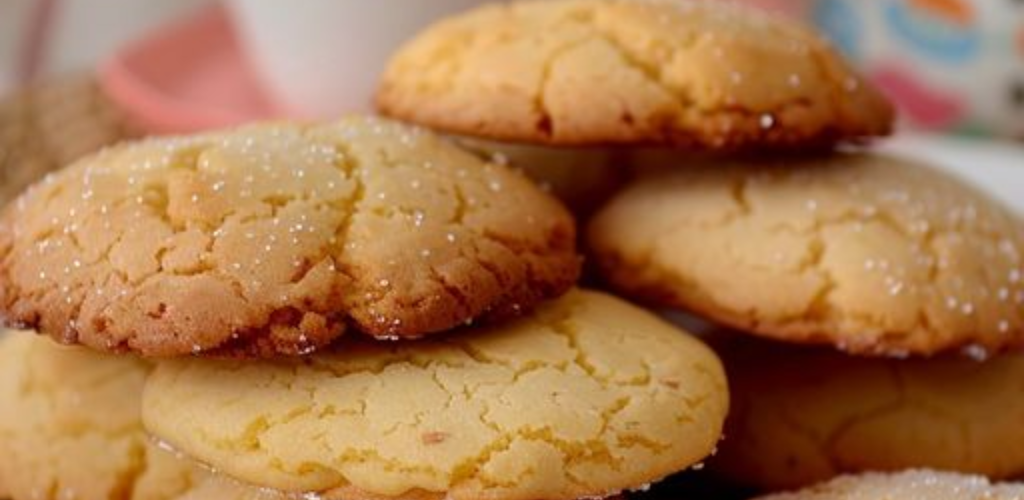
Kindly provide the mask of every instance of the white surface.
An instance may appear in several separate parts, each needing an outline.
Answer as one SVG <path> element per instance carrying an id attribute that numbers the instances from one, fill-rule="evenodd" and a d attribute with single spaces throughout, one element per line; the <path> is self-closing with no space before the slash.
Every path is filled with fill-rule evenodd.
<path id="1" fill-rule="evenodd" d="M 346 112 L 371 111 L 373 90 L 389 56 L 399 45 L 431 22 L 447 14 L 464 10 L 485 0 L 306 0 L 291 2 L 276 0 L 232 0 L 227 3 L 242 41 L 275 100 L 289 113 L 311 118 L 331 118 Z"/>
<path id="2" fill-rule="evenodd" d="M 1024 144 L 980 139 L 955 138 L 921 135 L 905 134 L 889 140 L 880 146 L 883 151 L 911 158 L 921 159 L 951 172 L 996 196 L 1024 216 Z"/>

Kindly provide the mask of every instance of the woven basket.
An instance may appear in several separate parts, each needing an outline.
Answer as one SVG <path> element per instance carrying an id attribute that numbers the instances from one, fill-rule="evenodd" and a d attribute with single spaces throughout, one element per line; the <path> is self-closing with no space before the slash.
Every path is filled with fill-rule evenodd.
<path id="1" fill-rule="evenodd" d="M 7 202 L 30 184 L 50 172 L 60 168 L 83 155 L 128 138 L 140 135 L 137 128 L 130 125 L 126 117 L 105 95 L 92 77 L 80 76 L 45 83 L 17 92 L 0 102 L 0 204 Z"/>

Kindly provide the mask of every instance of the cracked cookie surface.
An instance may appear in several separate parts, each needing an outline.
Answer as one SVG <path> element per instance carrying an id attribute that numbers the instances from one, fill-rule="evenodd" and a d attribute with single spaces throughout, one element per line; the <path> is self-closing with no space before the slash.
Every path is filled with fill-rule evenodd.
<path id="1" fill-rule="evenodd" d="M 377 106 L 385 114 L 450 132 L 513 141 L 567 145 L 598 144 L 652 144 L 689 146 L 698 149 L 797 147 L 889 134 L 894 109 L 876 89 L 860 78 L 822 38 L 794 22 L 724 2 L 687 2 L 612 0 L 559 0 L 555 1 L 525 1 L 487 5 L 437 23 L 406 44 L 391 60 L 378 89 Z"/>
<path id="2" fill-rule="evenodd" d="M 589 244 L 605 277 L 621 291 L 659 304 L 684 308 L 735 328 L 790 342 L 830 344 L 851 352 L 876 355 L 930 354 L 959 347 L 997 351 L 1024 343 L 1024 226 L 1018 216 L 980 192 L 938 170 L 896 158 L 858 154 L 839 154 L 831 158 L 722 165 L 693 164 L 649 171 L 620 193 L 593 218 L 588 229 Z"/>
<path id="3" fill-rule="evenodd" d="M 500 165 L 487 164 L 428 132 L 373 118 L 354 117 L 324 125 L 266 124 L 190 137 L 154 139 L 112 148 L 82 160 L 39 183 L 12 204 L 0 218 L 0 311 L 9 322 L 37 329 L 67 343 L 80 343 L 96 349 L 137 352 L 151 357 L 206 353 L 223 356 L 303 355 L 334 341 L 347 327 L 384 338 L 413 337 L 450 329 L 467 321 L 515 315 L 567 290 L 578 276 L 574 223 L 565 208 L 518 173 Z"/>
<path id="4" fill-rule="evenodd" d="M 876 473 L 842 476 L 832 480 L 803 490 L 760 497 L 755 500 L 982 500 L 1017 500 L 1024 499 L 1024 484 L 1016 483 L 991 483 L 986 477 L 925 470 L 912 470 L 893 474 Z"/>
<path id="5" fill-rule="evenodd" d="M 157 446 L 146 434 L 141 424 L 140 407 L 144 378 L 153 367 L 136 359 L 99 354 L 79 347 L 59 346 L 48 339 L 25 332 L 0 333 L 0 458 L 0 498 L 19 500 L 294 500 L 295 496 L 245 484 L 214 474 L 183 457 L 179 457 Z"/>
<path id="6" fill-rule="evenodd" d="M 7 497 L 16 500 L 53 500 L 73 498 L 80 500 L 170 500 L 189 488 L 193 466 L 160 450 L 149 442 L 142 429 L 139 407 L 144 379 L 151 367 L 135 359 L 113 357 L 78 348 L 59 346 L 48 339 L 25 332 L 12 332 L 0 339 L 0 482 Z"/>
<path id="7" fill-rule="evenodd" d="M 694 464 L 710 453 L 719 438 L 728 398 L 720 362 L 706 346 L 650 314 L 613 297 L 595 292 L 575 291 L 512 323 L 420 341 L 396 344 L 371 343 L 352 336 L 339 349 L 303 359 L 251 362 L 175 358 L 161 363 L 147 383 L 142 407 L 146 429 L 185 453 L 241 480 L 287 491 L 334 491 L 345 500 L 364 498 L 351 492 L 391 498 L 524 500 L 592 497 L 639 487 Z"/>
<path id="8" fill-rule="evenodd" d="M 1024 428 L 1024 406 L 1016 406 L 1024 391 L 1024 354 L 1014 352 L 995 356 L 983 362 L 961 356 L 897 360 L 853 357 L 829 350 L 786 345 L 737 336 L 713 340 L 729 374 L 732 403 L 725 433 L 729 438 L 719 445 L 719 452 L 708 464 L 709 468 L 740 483 L 771 490 L 804 486 L 845 473 L 924 467 L 980 474 L 993 478 L 1015 478 L 1024 472 Z"/>

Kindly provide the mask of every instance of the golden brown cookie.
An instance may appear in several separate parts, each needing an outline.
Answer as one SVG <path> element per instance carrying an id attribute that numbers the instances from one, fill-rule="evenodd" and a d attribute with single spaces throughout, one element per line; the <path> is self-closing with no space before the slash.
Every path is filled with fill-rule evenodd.
<path id="1" fill-rule="evenodd" d="M 487 5 L 437 23 L 406 44 L 390 61 L 378 90 L 377 105 L 384 114 L 454 133 L 504 140 L 564 145 L 627 144 L 656 144 L 711 149 L 802 147 L 889 134 L 894 116 L 893 108 L 877 90 L 857 75 L 822 37 L 791 21 L 726 2 L 635 1 L 629 0 L 531 0 Z"/>
<path id="2" fill-rule="evenodd" d="M 716 344 L 728 371 L 733 405 L 726 427 L 727 438 L 719 447 L 719 453 L 708 462 L 709 468 L 738 483 L 769 489 L 801 487 L 844 473 L 900 470 L 905 468 L 924 467 L 981 474 L 993 478 L 1015 478 L 1024 474 L 1024 404 L 1016 405 L 1024 396 L 1024 386 L 1014 381 L 1024 380 L 1024 353 L 1007 353 L 982 361 L 958 355 L 902 360 L 851 357 L 831 350 L 792 346 L 737 336 L 724 340 L 716 336 Z"/>
<path id="3" fill-rule="evenodd" d="M 992 483 L 985 477 L 927 470 L 911 470 L 898 473 L 871 473 L 859 475 L 842 476 L 832 480 L 803 490 L 760 497 L 755 500 L 1020 500 L 1024 499 L 1024 484 L 1014 483 Z"/>
<path id="4" fill-rule="evenodd" d="M 538 309 L 534 314 L 506 324 L 415 342 L 387 344 L 349 337 L 336 350 L 306 358 L 256 362 L 182 358 L 162 362 L 147 383 L 143 400 L 144 423 L 149 431 L 189 455 L 244 481 L 290 492 L 339 490 L 344 500 L 375 498 L 530 500 L 557 500 L 602 496 L 645 485 L 703 460 L 717 444 L 728 401 L 724 375 L 716 356 L 700 342 L 645 311 L 614 297 L 595 292 L 575 291 Z"/>
<path id="5" fill-rule="evenodd" d="M 664 305 L 685 308 L 735 328 L 790 342 L 830 344 L 854 353 L 890 355 L 929 354 L 966 345 L 996 351 L 1024 343 L 1024 223 L 999 203 L 955 178 L 926 166 L 895 158 L 862 154 L 839 154 L 833 157 L 756 163 L 749 162 L 697 164 L 646 173 L 609 202 L 591 221 L 587 240 L 604 276 L 623 293 Z"/>
<path id="6" fill-rule="evenodd" d="M 9 322 L 38 329 L 66 343 L 79 343 L 101 350 L 134 351 L 151 357 L 193 353 L 255 356 L 306 354 L 336 339 L 349 326 L 381 338 L 418 337 L 474 321 L 518 314 L 570 288 L 578 274 L 574 223 L 564 208 L 523 176 L 501 165 L 488 164 L 423 130 L 372 118 L 353 117 L 325 125 L 266 124 L 192 137 L 153 139 L 105 150 L 47 178 L 17 200 L 0 218 L 0 310 Z"/>

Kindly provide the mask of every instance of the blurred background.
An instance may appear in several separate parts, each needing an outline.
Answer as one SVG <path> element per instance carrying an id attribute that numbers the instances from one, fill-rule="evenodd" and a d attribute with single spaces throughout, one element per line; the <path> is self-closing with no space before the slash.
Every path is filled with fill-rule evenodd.
<path id="1" fill-rule="evenodd" d="M 0 94 L 73 74 L 94 76 L 111 98 L 156 131 L 180 131 L 270 116 L 331 116 L 347 110 L 367 110 L 372 85 L 385 57 L 399 42 L 436 17 L 480 3 L 476 0 L 433 0 L 425 3 L 400 0 L 309 0 L 287 3 L 271 0 L 143 0 L 0 0 Z M 942 132 L 1024 138 L 1024 1 L 1013 0 L 745 0 L 750 3 L 816 24 L 902 107 L 904 126 Z"/>
<path id="2" fill-rule="evenodd" d="M 134 2 L 119 0 L 0 0 L 0 92 L 5 92 L 32 79 L 90 70 L 127 42 L 143 37 L 153 29 L 168 21 L 195 13 L 200 9 L 214 4 L 213 0 L 146 0 Z"/>

